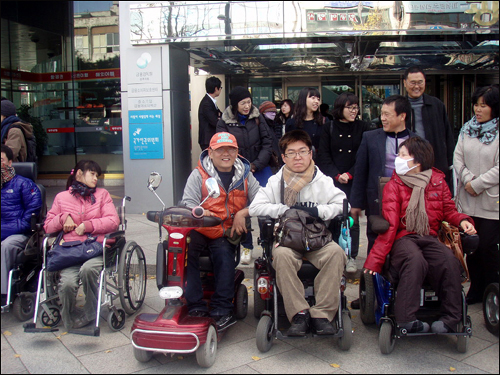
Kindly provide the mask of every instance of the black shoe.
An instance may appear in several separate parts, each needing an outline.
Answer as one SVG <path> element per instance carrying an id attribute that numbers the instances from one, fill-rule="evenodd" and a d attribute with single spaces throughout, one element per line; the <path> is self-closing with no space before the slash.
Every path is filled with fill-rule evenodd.
<path id="1" fill-rule="evenodd" d="M 209 317 L 210 315 L 207 311 L 197 310 L 192 310 L 194 311 L 189 311 L 188 315 L 191 317 Z"/>
<path id="2" fill-rule="evenodd" d="M 313 328 L 318 335 L 328 335 L 335 334 L 335 330 L 331 323 L 325 318 L 312 318 L 312 324 Z"/>
<path id="3" fill-rule="evenodd" d="M 229 315 L 220 316 L 216 316 L 212 317 L 216 320 L 217 331 L 222 331 L 226 329 L 236 323 L 236 318 L 231 314 L 227 314 Z"/>
<path id="4" fill-rule="evenodd" d="M 354 300 L 351 303 L 351 309 L 356 309 L 356 310 L 360 309 L 360 299 L 358 298 Z"/>
<path id="5" fill-rule="evenodd" d="M 302 336 L 306 335 L 309 331 L 309 326 L 311 318 L 308 310 L 303 310 L 295 315 L 292 319 L 291 325 L 287 332 L 287 336 Z"/>

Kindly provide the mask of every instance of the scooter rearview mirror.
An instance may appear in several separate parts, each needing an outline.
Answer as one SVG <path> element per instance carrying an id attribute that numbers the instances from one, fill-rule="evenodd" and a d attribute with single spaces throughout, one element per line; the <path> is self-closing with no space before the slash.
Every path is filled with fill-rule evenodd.
<path id="1" fill-rule="evenodd" d="M 211 177 L 207 179 L 205 184 L 208 192 L 208 197 L 214 198 L 218 198 L 220 195 L 220 189 L 218 184 L 215 178 Z"/>
<path id="2" fill-rule="evenodd" d="M 160 173 L 156 172 L 151 172 L 151 173 L 148 180 L 148 186 L 147 186 L 150 191 L 153 191 L 157 189 L 161 183 L 162 179 L 162 177 Z"/>

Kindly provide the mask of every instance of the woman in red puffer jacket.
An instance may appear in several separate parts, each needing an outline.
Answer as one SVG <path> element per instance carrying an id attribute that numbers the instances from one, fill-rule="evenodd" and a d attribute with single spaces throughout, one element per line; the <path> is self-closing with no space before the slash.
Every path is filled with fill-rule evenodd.
<path id="1" fill-rule="evenodd" d="M 101 188 L 96 188 L 97 178 L 101 173 L 101 168 L 97 163 L 91 160 L 80 160 L 71 172 L 67 182 L 67 190 L 57 194 L 44 222 L 44 229 L 48 234 L 64 230 L 63 241 L 84 241 L 88 235 L 97 236 L 97 241 L 102 243 L 105 234 L 115 231 L 119 224 L 119 218 L 112 199 L 108 191 Z M 103 266 L 103 256 L 97 256 L 80 265 L 69 267 L 60 271 L 60 281 L 58 287 L 58 292 L 62 307 L 61 316 L 66 329 L 76 329 L 86 326 L 96 318 L 97 300 L 99 284 L 98 279 Z M 85 293 L 85 304 L 83 309 L 76 308 L 76 298 L 80 279 Z"/>
<path id="2" fill-rule="evenodd" d="M 371 274 L 381 272 L 387 254 L 391 252 L 390 269 L 391 276 L 398 282 L 395 309 L 396 321 L 401 328 L 406 328 L 410 333 L 419 332 L 428 332 L 430 328 L 435 333 L 453 332 L 461 319 L 462 311 L 460 262 L 446 246 L 438 241 L 437 236 L 441 221 L 446 221 L 453 225 L 461 227 L 467 234 L 476 234 L 471 217 L 457 212 L 443 173 L 432 167 L 434 163 L 434 155 L 432 147 L 429 142 L 419 137 L 412 137 L 401 144 L 395 163 L 396 168 L 391 179 L 386 185 L 383 192 L 382 213 L 390 225 L 387 232 L 378 236 L 364 265 L 365 271 Z M 426 276 L 441 300 L 441 318 L 430 325 L 415 318 L 420 302 L 420 290 Z"/>

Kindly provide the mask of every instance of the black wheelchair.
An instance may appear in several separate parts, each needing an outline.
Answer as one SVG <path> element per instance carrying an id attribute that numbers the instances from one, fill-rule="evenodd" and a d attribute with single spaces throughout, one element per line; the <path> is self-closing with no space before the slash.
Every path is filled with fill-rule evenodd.
<path id="1" fill-rule="evenodd" d="M 290 324 L 286 318 L 282 295 L 277 287 L 275 270 L 272 265 L 273 255 L 274 234 L 275 220 L 267 216 L 258 218 L 261 231 L 259 242 L 263 249 L 263 255 L 254 261 L 254 315 L 259 321 L 256 332 L 256 344 L 259 351 L 266 352 L 272 347 L 273 339 L 287 339 L 292 338 L 283 333 L 289 328 Z M 341 280 L 339 293 L 340 301 L 337 313 L 332 322 L 336 332 L 332 335 L 321 335 L 321 337 L 338 337 L 338 344 L 341 350 L 350 350 L 353 335 L 351 317 L 344 292 L 346 288 L 346 279 L 344 274 Z M 304 286 L 304 293 L 306 300 L 311 307 L 315 304 L 314 285 L 314 279 L 320 271 L 304 258 L 298 275 Z M 339 233 L 342 227 L 349 226 L 347 198 L 344 202 L 344 215 L 333 219 L 339 222 Z M 315 333 L 310 333 L 303 337 L 317 336 Z M 339 237 L 334 234 L 334 239 Z"/>
<path id="2" fill-rule="evenodd" d="M 41 252 L 40 252 L 43 235 L 43 224 L 47 212 L 46 199 L 46 191 L 43 185 L 37 184 L 41 194 L 42 202 L 42 207 L 38 215 L 33 214 L 31 218 L 31 232 L 30 237 L 23 251 L 18 252 L 14 262 L 13 268 L 9 271 L 8 282 L 8 288 L 5 305 L 0 308 L 2 313 L 11 311 L 18 320 L 24 322 L 32 317 L 35 309 L 35 299 L 37 286 L 36 281 L 36 274 L 38 274 L 42 266 Z M 37 167 L 35 163 L 27 162 L 12 163 L 17 175 L 36 181 L 37 171 Z"/>
<path id="3" fill-rule="evenodd" d="M 127 241 L 125 235 L 126 226 L 125 211 L 125 201 L 131 201 L 130 197 L 124 196 L 121 206 L 117 208 L 120 219 L 118 231 L 106 234 L 103 244 L 104 249 L 103 256 L 103 267 L 99 276 L 99 290 L 95 325 L 89 329 L 73 329 L 68 332 L 72 333 L 93 336 L 100 336 L 99 319 L 102 307 L 108 307 L 108 312 L 106 316 L 109 328 L 114 331 L 121 330 L 125 324 L 126 315 L 132 315 L 140 309 L 145 298 L 147 277 L 146 260 L 142 248 L 134 241 Z M 45 235 L 42 250 L 42 265 L 39 273 L 33 322 L 24 324 L 24 331 L 31 333 L 59 331 L 56 327 L 61 321 L 61 308 L 58 295 L 59 272 L 48 272 L 46 268 L 47 253 L 59 232 Z M 121 308 L 116 307 L 114 301 L 120 299 Z"/>
<path id="4" fill-rule="evenodd" d="M 396 339 L 408 336 L 417 336 L 436 335 L 436 333 L 411 333 L 397 324 L 394 311 L 397 288 L 397 283 L 393 280 L 389 271 L 390 265 L 390 253 L 386 258 L 382 273 L 376 274 L 362 273 L 359 286 L 360 310 L 361 321 L 366 325 L 375 323 L 380 327 L 379 334 L 379 349 L 384 354 L 389 354 L 393 351 Z M 421 289 L 420 308 L 417 314 L 417 319 L 425 321 L 433 321 L 439 319 L 439 308 L 441 303 L 438 296 L 426 279 Z M 438 335 L 457 336 L 457 350 L 462 353 L 466 353 L 468 346 L 468 340 L 472 335 L 472 323 L 467 311 L 467 305 L 464 291 L 462 285 L 462 318 L 455 332 L 443 333 Z M 462 234 L 462 252 L 471 253 L 478 247 L 479 239 L 477 235 L 470 236 Z M 380 215 L 368 218 L 372 223 L 372 229 L 379 234 L 383 233 L 389 228 L 389 223 Z M 389 178 L 384 177 L 379 180 L 379 201 L 380 207 L 382 202 L 382 191 Z M 467 281 L 466 273 L 463 269 L 462 278 L 463 282 Z"/>

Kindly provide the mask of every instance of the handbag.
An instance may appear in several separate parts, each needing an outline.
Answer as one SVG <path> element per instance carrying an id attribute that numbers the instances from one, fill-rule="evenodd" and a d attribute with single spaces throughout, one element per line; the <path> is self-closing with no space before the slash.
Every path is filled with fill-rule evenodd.
<path id="1" fill-rule="evenodd" d="M 464 282 L 469 281 L 469 273 L 466 262 L 465 263 L 462 247 L 460 232 L 457 227 L 452 225 L 445 221 L 442 221 L 438 233 L 438 238 L 440 242 L 450 249 L 451 249 L 456 258 L 460 261 L 463 270 L 462 275 Z"/>
<path id="2" fill-rule="evenodd" d="M 47 269 L 49 272 L 53 272 L 84 263 L 88 260 L 103 254 L 103 245 L 96 241 L 97 237 L 90 236 L 84 241 L 69 241 L 61 243 L 63 232 L 62 230 L 57 237 L 52 247 L 52 249 L 47 252 Z"/>
<path id="3" fill-rule="evenodd" d="M 275 240 L 278 246 L 282 246 L 290 248 L 301 253 L 313 251 L 320 249 L 332 241 L 332 234 L 323 221 L 303 210 L 299 209 L 290 208 L 281 216 L 275 230 Z M 281 201 L 284 202 L 284 180 L 282 175 L 281 182 Z"/>

